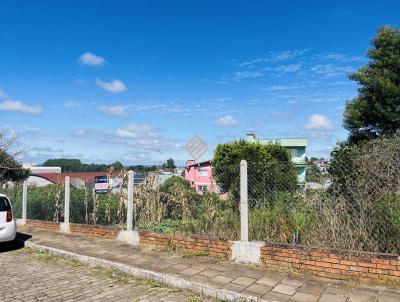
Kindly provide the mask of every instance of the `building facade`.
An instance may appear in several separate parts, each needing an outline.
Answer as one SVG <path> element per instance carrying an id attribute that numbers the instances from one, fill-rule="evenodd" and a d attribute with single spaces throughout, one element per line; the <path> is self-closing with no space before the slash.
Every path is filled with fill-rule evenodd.
<path id="1" fill-rule="evenodd" d="M 197 193 L 203 193 L 207 191 L 211 192 L 215 192 L 215 183 L 212 176 L 211 160 L 196 163 L 194 160 L 188 160 L 185 167 L 184 174 L 185 179 L 190 182 L 191 186 L 196 189 Z"/>
<path id="2" fill-rule="evenodd" d="M 276 144 L 280 145 L 288 150 L 291 156 L 291 158 L 294 163 L 296 167 L 296 171 L 299 183 L 303 185 L 306 181 L 306 148 L 308 143 L 307 139 L 301 138 L 289 138 L 267 139 L 263 139 L 257 138 L 254 133 L 248 133 L 246 139 L 247 141 L 256 143 L 257 142 L 263 144 Z"/>

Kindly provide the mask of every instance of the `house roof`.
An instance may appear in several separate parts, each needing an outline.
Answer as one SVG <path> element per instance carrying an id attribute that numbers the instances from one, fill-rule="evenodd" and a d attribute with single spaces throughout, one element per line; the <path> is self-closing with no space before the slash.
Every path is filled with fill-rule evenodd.
<path id="1" fill-rule="evenodd" d="M 96 176 L 102 176 L 108 174 L 105 172 L 78 172 L 76 173 L 33 173 L 30 175 L 34 176 L 41 177 L 53 183 L 64 183 L 66 175 L 67 176 L 69 176 L 71 180 L 74 179 L 79 179 L 83 181 L 85 181 L 89 184 L 93 184 Z M 114 173 L 113 176 L 114 177 L 118 175 L 118 173 Z"/>
<path id="2" fill-rule="evenodd" d="M 186 165 L 185 168 L 188 168 L 194 166 L 198 166 L 209 165 L 211 164 L 211 160 L 206 160 L 208 161 L 197 162 L 196 164 L 196 162 Z"/>

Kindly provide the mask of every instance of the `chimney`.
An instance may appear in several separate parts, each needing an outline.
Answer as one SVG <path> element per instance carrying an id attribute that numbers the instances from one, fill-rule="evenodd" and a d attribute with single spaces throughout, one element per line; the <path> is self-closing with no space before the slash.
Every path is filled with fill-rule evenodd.
<path id="1" fill-rule="evenodd" d="M 187 160 L 186 162 L 186 166 L 187 166 L 191 165 L 195 163 L 195 160 Z"/>

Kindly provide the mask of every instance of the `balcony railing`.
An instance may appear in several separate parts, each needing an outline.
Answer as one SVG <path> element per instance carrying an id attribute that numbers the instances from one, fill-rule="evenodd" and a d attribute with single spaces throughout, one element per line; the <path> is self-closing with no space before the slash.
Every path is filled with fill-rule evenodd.
<path id="1" fill-rule="evenodd" d="M 293 157 L 292 160 L 296 165 L 304 165 L 306 164 L 306 160 L 305 157 Z"/>

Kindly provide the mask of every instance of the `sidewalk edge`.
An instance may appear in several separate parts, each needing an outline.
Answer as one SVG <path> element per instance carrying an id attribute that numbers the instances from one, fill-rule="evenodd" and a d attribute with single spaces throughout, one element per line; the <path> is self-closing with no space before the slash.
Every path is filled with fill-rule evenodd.
<path id="1" fill-rule="evenodd" d="M 192 291 L 210 297 L 226 301 L 238 301 L 261 302 L 275 302 L 272 300 L 267 300 L 253 296 L 213 287 L 208 285 L 196 282 L 166 274 L 152 271 L 124 264 L 103 259 L 75 253 L 34 243 L 30 241 L 25 241 L 23 246 L 35 250 L 48 252 L 49 254 L 74 260 L 91 267 L 100 267 L 110 269 L 114 269 L 128 274 L 134 277 L 142 279 L 154 280 L 173 287 Z"/>

